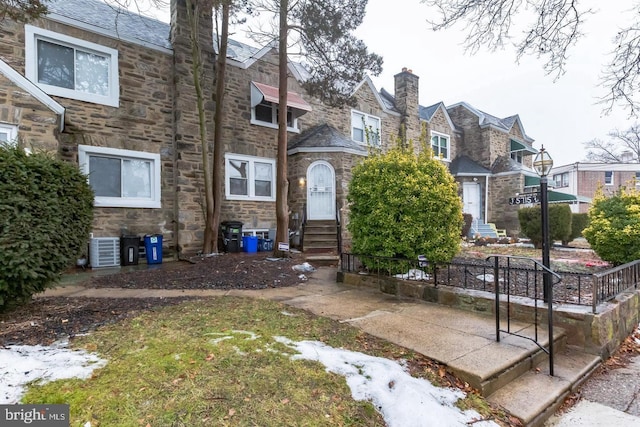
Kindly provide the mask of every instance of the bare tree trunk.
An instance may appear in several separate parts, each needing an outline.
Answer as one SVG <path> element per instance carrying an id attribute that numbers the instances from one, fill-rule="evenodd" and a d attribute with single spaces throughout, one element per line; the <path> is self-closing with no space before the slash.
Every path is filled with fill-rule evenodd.
<path id="1" fill-rule="evenodd" d="M 214 231 L 212 245 L 212 253 L 219 253 L 217 233 L 214 233 L 219 227 L 222 199 L 222 187 L 224 180 L 224 148 L 222 138 L 222 130 L 223 106 L 225 91 L 226 63 L 229 29 L 230 1 L 222 1 L 222 24 L 218 56 L 216 63 L 216 91 L 215 95 L 216 107 L 214 118 L 214 141 L 213 164 L 213 206 L 212 227 Z"/>
<path id="2" fill-rule="evenodd" d="M 279 93 L 278 136 L 276 183 L 276 218 L 277 222 L 276 239 L 276 243 L 281 242 L 289 243 L 288 216 L 288 181 L 287 177 L 288 173 L 287 168 L 287 91 L 288 87 L 287 80 L 288 73 L 287 62 L 287 44 L 288 28 L 287 24 L 288 10 L 288 0 L 280 0 L 279 41 Z M 286 254 L 275 247 L 275 255 L 282 257 Z"/>
<path id="3" fill-rule="evenodd" d="M 192 49 L 192 70 L 196 95 L 200 137 L 202 148 L 202 156 L 204 187 L 205 207 L 205 224 L 203 248 L 203 253 L 207 254 L 212 252 L 212 240 L 218 236 L 213 229 L 213 222 L 214 202 L 212 190 L 212 176 L 210 162 L 210 153 L 208 148 L 206 122 L 202 82 L 202 70 L 203 66 L 201 52 L 199 42 L 199 24 L 200 8 L 203 2 L 191 0 L 186 0 L 187 16 L 190 28 L 190 34 Z M 208 2 L 204 2 L 204 7 L 207 7 Z"/>

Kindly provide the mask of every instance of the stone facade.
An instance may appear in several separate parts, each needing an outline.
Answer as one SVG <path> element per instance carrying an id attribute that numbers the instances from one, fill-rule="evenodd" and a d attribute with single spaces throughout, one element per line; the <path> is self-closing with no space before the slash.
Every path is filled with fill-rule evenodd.
<path id="1" fill-rule="evenodd" d="M 163 234 L 165 255 L 194 253 L 201 249 L 204 225 L 203 149 L 200 140 L 191 44 L 185 0 L 171 0 L 172 24 L 166 29 L 165 48 L 103 31 L 85 22 L 69 25 L 70 20 L 40 19 L 30 25 L 116 50 L 118 55 L 119 103 L 115 106 L 50 95 L 65 108 L 64 130 L 60 131 L 59 116 L 0 73 L 0 122 L 17 125 L 23 143 L 54 151 L 62 158 L 79 163 L 79 146 L 106 147 L 160 155 L 161 168 L 161 207 L 145 208 L 119 207 L 96 207 L 93 229 L 94 237 L 115 237 L 124 234 Z M 428 146 L 432 131 L 447 136 L 449 141 L 447 164 L 459 156 L 466 155 L 487 169 L 495 169 L 497 162 L 509 156 L 509 138 L 526 139 L 518 121 L 506 132 L 478 125 L 478 116 L 462 105 L 446 110 L 443 104 L 435 106 L 428 117 L 422 116 L 424 108 L 419 105 L 419 78 L 406 68 L 394 77 L 394 94 L 384 100 L 368 78 L 359 85 L 349 106 L 332 107 L 306 95 L 293 63 L 289 69 L 288 90 L 297 94 L 309 104 L 311 112 L 298 111 L 297 128 L 287 132 L 290 140 L 319 125 L 330 125 L 352 144 L 352 112 L 362 113 L 379 118 L 381 148 L 385 150 L 396 144 L 402 134 L 418 148 L 424 131 Z M 226 155 L 273 161 L 277 158 L 277 127 L 253 119 L 252 82 L 278 87 L 278 56 L 275 48 L 263 48 L 241 59 L 230 54 L 226 69 L 225 99 L 222 117 L 222 138 Z M 335 197 L 342 223 L 348 224 L 347 190 L 353 167 L 366 156 L 366 149 L 362 145 L 356 149 L 311 147 L 290 152 L 288 164 L 289 207 L 294 226 L 304 216 L 308 189 L 305 182 L 309 168 L 316 161 L 328 162 L 335 173 Z M 245 230 L 270 230 L 276 227 L 275 201 L 249 197 L 227 197 L 222 200 L 221 221 L 236 220 L 243 222 Z M 212 152 L 213 131 L 215 54 L 211 26 L 200 25 L 199 36 L 203 70 L 202 86 L 205 102 L 208 149 Z M 0 53 L 2 61 L 21 75 L 25 75 L 25 26 L 4 20 L 0 25 Z M 494 204 L 494 193 L 502 198 L 522 188 L 521 174 L 490 179 L 488 216 L 502 227 L 516 229 L 515 214 Z M 343 226 L 344 248 L 350 247 L 350 237 Z M 199 12 L 200 23 L 211 22 L 210 15 Z M 228 190 L 229 176 L 225 174 L 224 191 Z M 459 182 L 470 181 L 472 176 L 458 177 Z"/>
<path id="2" fill-rule="evenodd" d="M 4 76 L 0 75 L 0 122 L 18 127 L 19 145 L 34 150 L 42 150 L 48 152 L 56 153 L 58 149 L 58 138 L 60 119 L 57 114 L 48 108 L 30 94 Z"/>

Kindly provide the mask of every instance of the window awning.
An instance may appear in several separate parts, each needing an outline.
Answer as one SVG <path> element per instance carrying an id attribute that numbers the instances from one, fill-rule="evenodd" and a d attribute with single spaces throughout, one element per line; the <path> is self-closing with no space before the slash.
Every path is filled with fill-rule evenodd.
<path id="1" fill-rule="evenodd" d="M 548 199 L 549 203 L 577 203 L 575 202 L 584 203 L 591 203 L 592 200 L 590 198 L 583 196 L 577 196 L 572 194 L 564 193 L 556 191 L 548 191 Z"/>
<path id="2" fill-rule="evenodd" d="M 279 88 L 252 81 L 251 84 L 251 106 L 254 107 L 259 104 L 264 100 L 275 104 L 279 104 Z M 312 111 L 311 105 L 306 102 L 300 95 L 292 91 L 288 91 L 287 96 L 287 106 L 291 108 L 308 112 Z"/>
<path id="3" fill-rule="evenodd" d="M 537 154 L 537 150 L 525 144 L 520 142 L 513 139 L 511 139 L 510 142 L 510 151 L 523 151 L 529 154 Z"/>
<path id="4" fill-rule="evenodd" d="M 524 187 L 535 187 L 540 186 L 540 178 L 538 177 L 531 176 L 525 175 Z"/>

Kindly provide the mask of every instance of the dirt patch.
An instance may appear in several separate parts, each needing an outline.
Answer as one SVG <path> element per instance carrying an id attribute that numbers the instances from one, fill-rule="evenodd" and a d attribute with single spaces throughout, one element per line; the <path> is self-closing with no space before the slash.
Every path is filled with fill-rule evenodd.
<path id="1" fill-rule="evenodd" d="M 192 259 L 149 266 L 141 265 L 139 270 L 124 269 L 113 274 L 101 275 L 84 275 L 79 284 L 90 288 L 185 289 L 263 289 L 273 287 L 294 286 L 304 281 L 309 273 L 298 272 L 292 268 L 303 263 L 301 256 L 295 255 L 287 259 L 273 259 L 261 254 L 247 254 L 239 253 Z M 19 344 L 50 344 L 59 339 L 88 332 L 104 324 L 135 316 L 142 311 L 180 303 L 189 298 L 134 298 L 128 299 L 47 297 L 33 299 L 29 304 L 0 315 L 0 345 Z"/>

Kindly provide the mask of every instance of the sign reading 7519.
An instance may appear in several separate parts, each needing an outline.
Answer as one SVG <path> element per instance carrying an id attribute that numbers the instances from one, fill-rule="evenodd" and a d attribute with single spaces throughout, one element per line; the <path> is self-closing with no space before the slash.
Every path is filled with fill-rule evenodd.
<path id="1" fill-rule="evenodd" d="M 528 194 L 522 194 L 515 197 L 513 197 L 509 198 L 509 205 L 534 204 L 541 202 L 537 193 L 532 193 Z"/>

